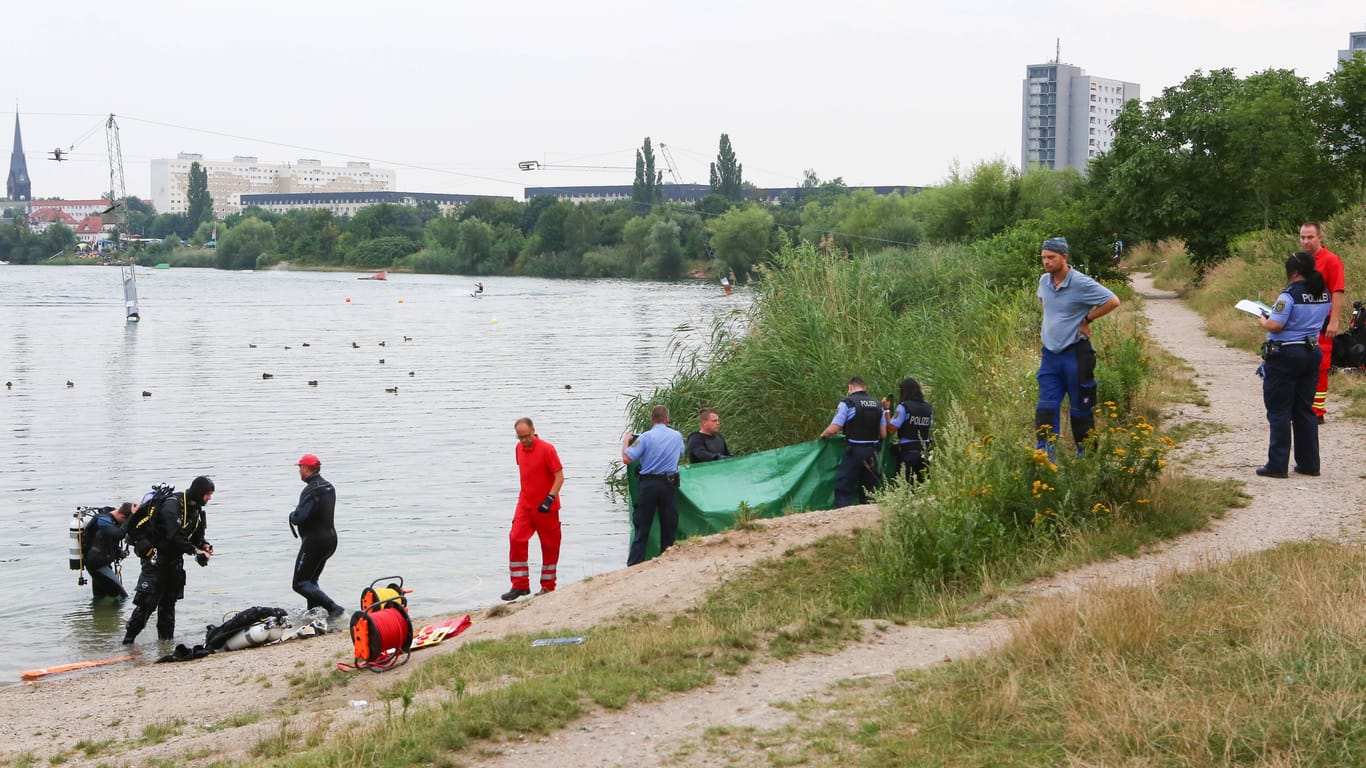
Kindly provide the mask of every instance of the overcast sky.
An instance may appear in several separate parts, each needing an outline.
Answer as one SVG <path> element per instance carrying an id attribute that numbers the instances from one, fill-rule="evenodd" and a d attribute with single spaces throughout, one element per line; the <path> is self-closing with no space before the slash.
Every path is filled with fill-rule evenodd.
<path id="1" fill-rule="evenodd" d="M 58 4 L 11 3 L 0 17 L 0 168 L 7 172 L 16 102 L 35 197 L 94 198 L 109 186 L 103 119 L 112 111 L 120 127 L 128 193 L 150 195 L 149 160 L 186 151 L 217 160 L 248 154 L 267 162 L 366 160 L 395 170 L 400 191 L 521 195 L 525 186 L 631 183 L 635 151 L 646 136 L 670 147 L 681 181 L 706 183 L 721 132 L 729 134 L 748 181 L 759 186 L 798 186 L 806 168 L 853 185 L 934 184 L 957 162 L 965 166 L 997 157 L 1020 163 L 1021 84 L 1027 64 L 1052 60 L 1060 37 L 1062 60 L 1095 75 L 1140 83 L 1145 101 L 1198 69 L 1233 68 L 1242 76 L 1268 68 L 1289 68 L 1314 81 L 1331 72 L 1350 32 L 1366 29 L 1366 5 L 1359 0 L 1032 0 L 1020 2 L 838 0 L 627 2 L 617 0 L 364 2 L 283 0 L 209 3 L 138 0 L 112 3 L 74 0 Z M 49 149 L 73 148 L 71 162 L 48 161 Z M 543 171 L 518 171 L 525 159 L 544 163 Z M 555 166 L 620 166 L 626 171 Z"/>

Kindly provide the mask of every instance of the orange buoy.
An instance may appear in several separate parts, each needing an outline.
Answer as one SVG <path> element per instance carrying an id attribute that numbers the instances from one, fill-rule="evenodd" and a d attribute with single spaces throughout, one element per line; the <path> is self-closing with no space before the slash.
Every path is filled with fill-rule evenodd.
<path id="1" fill-rule="evenodd" d="M 45 668 L 24 671 L 21 676 L 24 681 L 31 681 L 49 675 L 117 663 L 134 659 L 131 654 L 99 660 L 85 661 Z"/>

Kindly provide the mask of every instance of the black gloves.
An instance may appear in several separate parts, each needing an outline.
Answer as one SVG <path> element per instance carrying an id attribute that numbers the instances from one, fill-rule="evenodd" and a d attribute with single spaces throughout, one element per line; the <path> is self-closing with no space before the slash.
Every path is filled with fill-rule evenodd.
<path id="1" fill-rule="evenodd" d="M 537 508 L 538 511 L 542 513 L 546 513 L 550 512 L 553 503 L 555 499 L 555 494 L 551 493 L 545 499 Z"/>
<path id="2" fill-rule="evenodd" d="M 204 567 L 208 566 L 209 560 L 208 556 L 202 553 L 200 553 L 195 555 L 195 559 L 199 566 Z"/>

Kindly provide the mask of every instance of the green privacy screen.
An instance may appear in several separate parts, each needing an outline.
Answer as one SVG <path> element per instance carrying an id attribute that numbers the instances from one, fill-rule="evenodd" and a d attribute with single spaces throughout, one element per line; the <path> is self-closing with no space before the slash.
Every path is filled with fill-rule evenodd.
<path id="1" fill-rule="evenodd" d="M 833 483 L 844 449 L 843 438 L 809 441 L 772 450 L 705 463 L 680 466 L 680 485 L 677 504 L 679 513 L 678 540 L 720 532 L 731 527 L 736 513 L 742 503 L 748 505 L 756 517 L 776 517 L 793 512 L 828 509 L 833 506 Z M 638 494 L 637 465 L 633 464 L 628 475 L 628 517 Z M 659 554 L 658 519 L 651 526 L 646 556 L 651 559 Z M 884 445 L 882 459 L 884 478 L 890 468 L 887 462 L 890 453 Z"/>

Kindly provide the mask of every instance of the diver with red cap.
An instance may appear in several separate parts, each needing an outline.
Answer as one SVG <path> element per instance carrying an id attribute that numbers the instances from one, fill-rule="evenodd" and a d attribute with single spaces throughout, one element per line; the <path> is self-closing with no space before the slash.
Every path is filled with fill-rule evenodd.
<path id="1" fill-rule="evenodd" d="M 318 582 L 328 559 L 334 554 L 337 544 L 337 536 L 334 524 L 336 495 L 334 486 L 320 475 L 321 463 L 317 456 L 306 453 L 297 463 L 300 478 L 306 485 L 300 496 L 296 508 L 289 516 L 290 529 L 300 541 L 300 547 L 296 560 L 293 579 L 293 590 L 307 599 L 307 609 L 321 607 L 327 610 L 329 622 L 336 622 L 346 614 L 345 609 L 329 597 L 320 587 Z"/>

